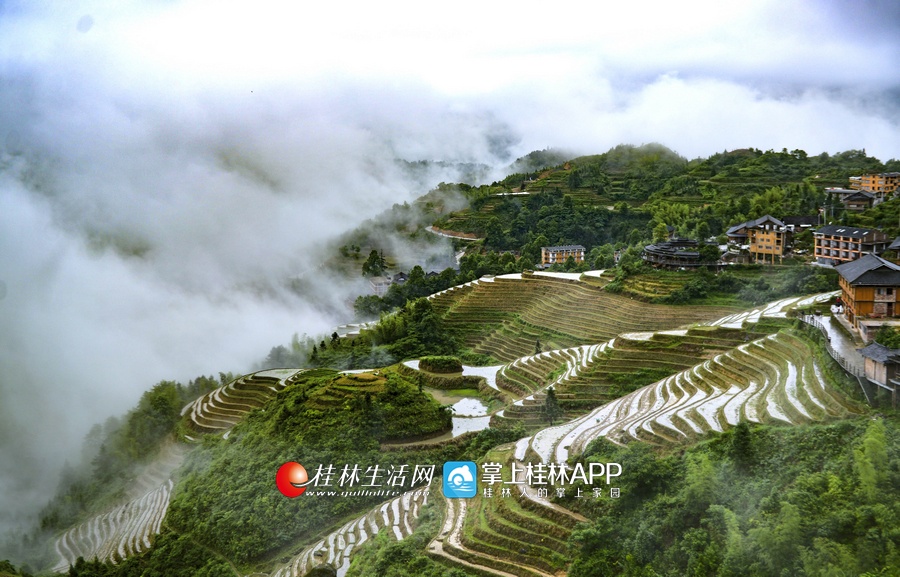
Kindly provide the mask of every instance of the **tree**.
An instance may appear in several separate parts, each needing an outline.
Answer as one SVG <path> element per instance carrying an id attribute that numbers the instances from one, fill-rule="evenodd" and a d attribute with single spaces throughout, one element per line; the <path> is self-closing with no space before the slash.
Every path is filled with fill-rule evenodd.
<path id="1" fill-rule="evenodd" d="M 551 385 L 546 392 L 546 396 L 542 412 L 544 417 L 552 427 L 554 421 L 562 417 L 564 413 L 558 403 L 554 388 Z"/>
<path id="2" fill-rule="evenodd" d="M 660 242 L 665 240 L 668 236 L 668 229 L 665 223 L 661 222 L 655 226 L 652 232 L 654 242 Z"/>
<path id="3" fill-rule="evenodd" d="M 491 216 L 486 226 L 486 234 L 484 242 L 484 247 L 500 250 L 504 248 L 506 243 L 506 238 L 501 221 L 495 216 Z"/>
<path id="4" fill-rule="evenodd" d="M 891 349 L 896 349 L 900 348 L 900 331 L 899 331 L 892 327 L 885 325 L 880 328 L 876 334 L 875 341 L 884 346 Z"/>
<path id="5" fill-rule="evenodd" d="M 707 239 L 710 235 L 710 227 L 706 221 L 701 221 L 696 225 L 695 233 L 697 237 L 701 242 Z"/>
<path id="6" fill-rule="evenodd" d="M 699 255 L 701 263 L 712 263 L 718 261 L 721 256 L 721 252 L 717 246 L 708 244 L 701 244 L 699 248 Z"/>
<path id="7" fill-rule="evenodd" d="M 542 345 L 539 338 L 537 338 L 535 344 L 535 355 L 541 354 L 543 352 L 542 349 Z"/>
<path id="8" fill-rule="evenodd" d="M 370 253 L 366 261 L 362 267 L 362 274 L 369 277 L 374 276 L 379 276 L 383 274 L 386 265 L 383 254 L 379 254 L 378 250 L 373 249 Z"/>

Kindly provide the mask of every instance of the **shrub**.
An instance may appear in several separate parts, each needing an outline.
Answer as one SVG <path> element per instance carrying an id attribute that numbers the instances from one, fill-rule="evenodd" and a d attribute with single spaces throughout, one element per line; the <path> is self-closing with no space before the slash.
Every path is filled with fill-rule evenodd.
<path id="1" fill-rule="evenodd" d="M 458 358 L 450 356 L 428 356 L 420 359 L 420 369 L 426 371 L 436 373 L 456 373 L 462 371 L 462 365 Z"/>

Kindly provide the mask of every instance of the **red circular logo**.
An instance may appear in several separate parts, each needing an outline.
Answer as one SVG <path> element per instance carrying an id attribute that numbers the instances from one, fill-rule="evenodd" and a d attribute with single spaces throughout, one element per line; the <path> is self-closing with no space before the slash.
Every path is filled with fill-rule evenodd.
<path id="1" fill-rule="evenodd" d="M 296 462 L 285 462 L 278 470 L 276 474 L 276 485 L 280 492 L 287 497 L 292 498 L 298 497 L 304 493 L 307 487 L 302 485 L 308 482 L 308 476 L 307 472 L 303 466 Z"/>

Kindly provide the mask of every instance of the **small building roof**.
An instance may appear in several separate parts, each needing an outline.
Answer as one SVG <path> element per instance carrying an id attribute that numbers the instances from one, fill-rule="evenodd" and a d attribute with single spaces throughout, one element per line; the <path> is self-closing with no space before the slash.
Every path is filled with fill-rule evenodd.
<path id="1" fill-rule="evenodd" d="M 898 237 L 888 246 L 888 250 L 900 250 L 900 237 Z"/>
<path id="2" fill-rule="evenodd" d="M 900 286 L 900 266 L 872 254 L 868 254 L 858 259 L 838 265 L 834 269 L 853 286 Z"/>
<path id="3" fill-rule="evenodd" d="M 581 245 L 561 245 L 557 246 L 551 246 L 541 247 L 542 250 L 553 251 L 567 251 L 580 250 L 584 251 L 585 247 Z"/>
<path id="4" fill-rule="evenodd" d="M 874 342 L 857 351 L 865 358 L 871 359 L 879 363 L 885 364 L 888 363 L 900 363 L 900 350 L 896 349 L 891 349 L 876 342 Z"/>
<path id="5" fill-rule="evenodd" d="M 787 216 L 782 219 L 785 225 L 801 226 L 814 226 L 818 224 L 819 217 L 815 215 L 810 215 L 808 216 Z"/>
<path id="6" fill-rule="evenodd" d="M 854 191 L 854 193 L 846 196 L 842 199 L 842 202 L 846 202 L 854 200 L 874 200 L 876 195 L 863 191 Z"/>

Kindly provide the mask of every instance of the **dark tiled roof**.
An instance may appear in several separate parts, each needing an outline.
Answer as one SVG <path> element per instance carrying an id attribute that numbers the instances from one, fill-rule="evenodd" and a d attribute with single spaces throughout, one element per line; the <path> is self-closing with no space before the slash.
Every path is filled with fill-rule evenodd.
<path id="1" fill-rule="evenodd" d="M 814 233 L 830 236 L 839 236 L 855 238 L 862 238 L 872 232 L 881 232 L 877 229 L 857 227 L 846 225 L 833 224 L 820 227 Z"/>
<path id="2" fill-rule="evenodd" d="M 874 255 L 868 254 L 858 259 L 836 266 L 835 270 L 845 279 L 854 286 L 900 286 L 900 266 Z"/>
<path id="3" fill-rule="evenodd" d="M 874 342 L 863 348 L 858 350 L 863 357 L 871 359 L 882 364 L 890 362 L 895 363 L 900 361 L 900 350 L 891 349 L 876 342 Z"/>
<path id="4" fill-rule="evenodd" d="M 773 224 L 776 226 L 783 227 L 785 223 L 769 215 L 765 215 L 757 219 L 747 221 L 731 227 L 726 233 L 726 234 L 732 235 L 744 228 L 754 228 L 769 223 Z"/>

